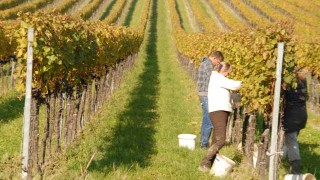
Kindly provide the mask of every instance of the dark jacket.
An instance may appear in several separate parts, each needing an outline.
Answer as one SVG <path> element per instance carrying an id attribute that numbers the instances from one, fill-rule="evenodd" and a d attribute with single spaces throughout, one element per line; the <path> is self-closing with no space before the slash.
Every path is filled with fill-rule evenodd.
<path id="1" fill-rule="evenodd" d="M 299 131 L 304 128 L 305 128 L 307 120 L 307 115 L 306 102 L 308 97 L 307 90 L 307 85 L 306 80 L 300 80 L 296 89 L 291 88 L 291 87 L 286 90 L 285 93 L 284 117 L 284 119 L 283 126 L 286 133 L 290 133 L 292 132 Z"/>

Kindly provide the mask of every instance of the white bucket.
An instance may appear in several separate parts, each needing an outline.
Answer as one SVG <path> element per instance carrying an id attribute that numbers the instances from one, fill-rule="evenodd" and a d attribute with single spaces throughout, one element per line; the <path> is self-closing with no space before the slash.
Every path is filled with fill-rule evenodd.
<path id="1" fill-rule="evenodd" d="M 316 178 L 311 174 L 309 173 L 305 173 L 307 174 L 289 174 L 285 175 L 284 180 L 316 180 Z"/>
<path id="2" fill-rule="evenodd" d="M 236 164 L 233 160 L 230 159 L 225 156 L 217 154 L 212 167 L 211 166 L 210 174 L 217 176 L 223 177 L 224 176 L 228 174 Z"/>
<path id="3" fill-rule="evenodd" d="M 194 150 L 195 148 L 195 143 L 196 135 L 192 134 L 180 134 L 179 136 L 178 134 L 179 142 L 179 147 L 185 147 L 191 150 Z"/>

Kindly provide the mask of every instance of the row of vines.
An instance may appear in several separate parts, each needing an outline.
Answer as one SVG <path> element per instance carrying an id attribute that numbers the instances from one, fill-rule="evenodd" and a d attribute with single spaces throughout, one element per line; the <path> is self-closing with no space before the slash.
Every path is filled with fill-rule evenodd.
<path id="1" fill-rule="evenodd" d="M 56 152 L 64 152 L 75 138 L 81 132 L 85 125 L 99 109 L 106 99 L 118 85 L 124 70 L 130 69 L 134 61 L 134 55 L 139 51 L 139 47 L 142 42 L 142 34 L 131 29 L 120 27 L 112 27 L 99 22 L 89 23 L 79 19 L 57 14 L 49 14 L 38 12 L 32 15 L 26 15 L 21 18 L 21 26 L 15 35 L 18 43 L 17 52 L 18 64 L 16 72 L 16 89 L 23 92 L 25 85 L 27 34 L 27 27 L 32 26 L 35 30 L 35 39 L 33 43 L 34 50 L 33 71 L 33 83 L 31 113 L 29 159 L 27 172 L 30 180 L 35 175 L 39 174 L 43 176 L 46 167 Z M 46 115 L 44 120 L 39 120 L 39 109 L 44 104 Z M 41 132 L 40 127 L 44 127 L 43 135 L 38 134 Z M 40 122 L 45 122 L 42 126 Z"/>
<path id="2" fill-rule="evenodd" d="M 234 79 L 244 81 L 240 90 L 241 97 L 241 103 L 235 103 L 235 111 L 228 125 L 228 139 L 237 147 L 240 143 L 246 156 L 246 162 L 252 167 L 256 167 L 256 172 L 260 179 L 265 179 L 267 174 L 268 162 L 269 157 L 267 156 L 270 140 L 271 123 L 273 106 L 273 96 L 274 90 L 278 42 L 285 42 L 285 53 L 283 65 L 283 82 L 296 87 L 295 73 L 296 66 L 309 69 L 313 76 L 313 78 L 318 80 L 319 74 L 319 51 L 315 51 L 320 47 L 320 44 L 315 42 L 301 43 L 297 41 L 294 35 L 294 28 L 291 23 L 281 22 L 267 27 L 252 29 L 243 29 L 235 31 L 223 32 L 186 33 L 181 27 L 179 14 L 174 0 L 169 0 L 169 6 L 174 36 L 181 64 L 185 67 L 190 74 L 192 79 L 196 80 L 197 73 L 197 69 L 203 56 L 208 55 L 211 51 L 218 50 L 223 52 L 227 60 L 233 65 L 233 71 L 230 76 Z M 259 135 L 260 139 L 258 140 L 254 138 L 258 132 L 256 129 L 257 117 L 264 119 L 262 130 Z M 281 151 L 283 139 L 283 130 L 279 126 L 279 132 L 278 151 Z M 195 11 L 195 14 L 200 14 L 200 11 Z M 200 23 L 202 16 L 198 16 Z M 252 158 L 256 159 L 255 164 Z M 256 142 L 258 146 L 253 146 Z M 278 157 L 276 161 L 281 161 Z M 313 101 L 319 101 L 319 98 L 315 100 Z M 319 102 L 315 103 L 319 106 Z M 209 0 L 212 3 L 216 2 Z"/>
<path id="3" fill-rule="evenodd" d="M 8 9 L 1 11 L 0 15 L 0 19 L 3 20 L 10 19 L 14 19 L 18 17 L 18 13 L 30 12 L 34 12 L 39 9 L 44 7 L 49 4 L 53 2 L 55 0 L 34 0 L 36 1 L 22 3 L 16 6 L 9 9 Z"/>
<path id="4" fill-rule="evenodd" d="M 1 82 L 8 85 L 0 86 L 8 90 L 11 82 L 7 77 L 12 77 L 16 90 L 23 94 L 25 90 L 27 52 L 27 28 L 34 27 L 33 56 L 33 69 L 30 134 L 28 169 L 23 170 L 28 172 L 28 179 L 38 176 L 44 177 L 46 168 L 54 166 L 55 157 L 60 153 L 64 153 L 73 141 L 80 133 L 107 100 L 120 83 L 124 72 L 132 67 L 134 63 L 142 43 L 148 19 L 151 0 L 146 0 L 142 9 L 139 25 L 135 29 L 124 27 L 107 25 L 115 22 L 119 16 L 126 2 L 122 1 L 117 2 L 110 15 L 103 21 L 83 21 L 91 15 L 93 9 L 102 1 L 93 1 L 88 7 L 81 10 L 80 17 L 75 17 L 59 14 L 60 9 L 49 13 L 38 11 L 21 15 L 14 21 L 7 21 L 0 23 L 0 59 L 1 63 L 0 70 Z M 14 70 L 9 62 L 16 62 Z M 45 117 L 38 116 L 43 109 Z M 9 75 L 14 74 L 14 78 Z"/>

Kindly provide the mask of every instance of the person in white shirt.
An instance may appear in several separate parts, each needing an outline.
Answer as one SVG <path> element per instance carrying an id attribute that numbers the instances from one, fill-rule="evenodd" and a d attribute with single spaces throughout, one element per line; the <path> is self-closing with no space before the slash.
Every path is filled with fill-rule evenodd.
<path id="1" fill-rule="evenodd" d="M 224 146 L 226 137 L 226 128 L 229 114 L 232 110 L 230 99 L 230 90 L 236 90 L 240 89 L 241 81 L 232 80 L 226 77 L 233 70 L 230 64 L 226 62 L 222 62 L 216 66 L 212 72 L 209 83 L 208 88 L 208 103 L 209 115 L 214 127 L 215 127 L 212 138 L 212 144 L 208 150 L 206 155 L 202 160 L 198 169 L 204 172 L 209 171 L 212 165 L 216 155 L 223 146 Z"/>

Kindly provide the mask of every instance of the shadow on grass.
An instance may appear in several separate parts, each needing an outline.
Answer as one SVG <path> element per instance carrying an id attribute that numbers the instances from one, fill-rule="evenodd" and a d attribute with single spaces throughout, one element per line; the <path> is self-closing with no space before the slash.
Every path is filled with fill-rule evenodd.
<path id="1" fill-rule="evenodd" d="M 126 17 L 123 25 L 125 26 L 129 26 L 132 19 L 135 8 L 138 1 L 139 0 L 133 0 L 130 6 L 128 13 Z"/>
<path id="2" fill-rule="evenodd" d="M 183 29 L 185 29 L 185 25 L 183 21 L 181 11 L 178 9 L 180 9 L 179 5 L 176 0 L 175 0 L 176 8 L 177 13 L 178 11 L 179 19 L 180 23 Z"/>
<path id="3" fill-rule="evenodd" d="M 102 20 L 104 20 L 110 13 L 113 7 L 117 1 L 118 0 L 112 0 L 112 2 L 110 2 L 110 3 L 106 9 L 103 14 L 99 19 Z"/>
<path id="4" fill-rule="evenodd" d="M 24 100 L 25 99 L 20 100 L 16 97 L 15 96 L 11 96 L 8 98 L 0 97 L 0 124 L 4 122 L 8 122 L 17 118 L 23 114 Z"/>
<path id="5" fill-rule="evenodd" d="M 104 153 L 101 159 L 93 161 L 89 169 L 89 170 L 107 173 L 113 170 L 113 167 L 124 166 L 131 170 L 137 165 L 141 167 L 145 167 L 149 166 L 151 156 L 156 153 L 154 136 L 155 132 L 155 124 L 157 121 L 159 116 L 156 111 L 157 107 L 157 99 L 159 88 L 159 78 L 158 80 L 159 73 L 157 50 L 157 4 L 155 0 L 153 3 L 150 23 L 149 38 L 146 50 L 147 54 L 146 60 L 144 64 L 144 72 L 138 77 L 139 81 L 138 85 L 130 94 L 131 99 L 127 106 L 125 111 L 121 112 L 118 117 L 119 120 L 116 126 L 113 130 L 112 135 L 104 137 L 105 143 L 99 147 L 99 151 Z"/>
<path id="6" fill-rule="evenodd" d="M 320 142 L 316 142 L 311 144 L 307 143 L 299 143 L 300 150 L 302 162 L 302 172 L 304 173 L 308 173 L 306 172 L 313 174 L 318 180 L 320 177 L 320 158 L 319 151 L 317 155 L 317 153 L 315 150 L 315 149 L 319 149 L 320 144 L 318 143 Z"/>

